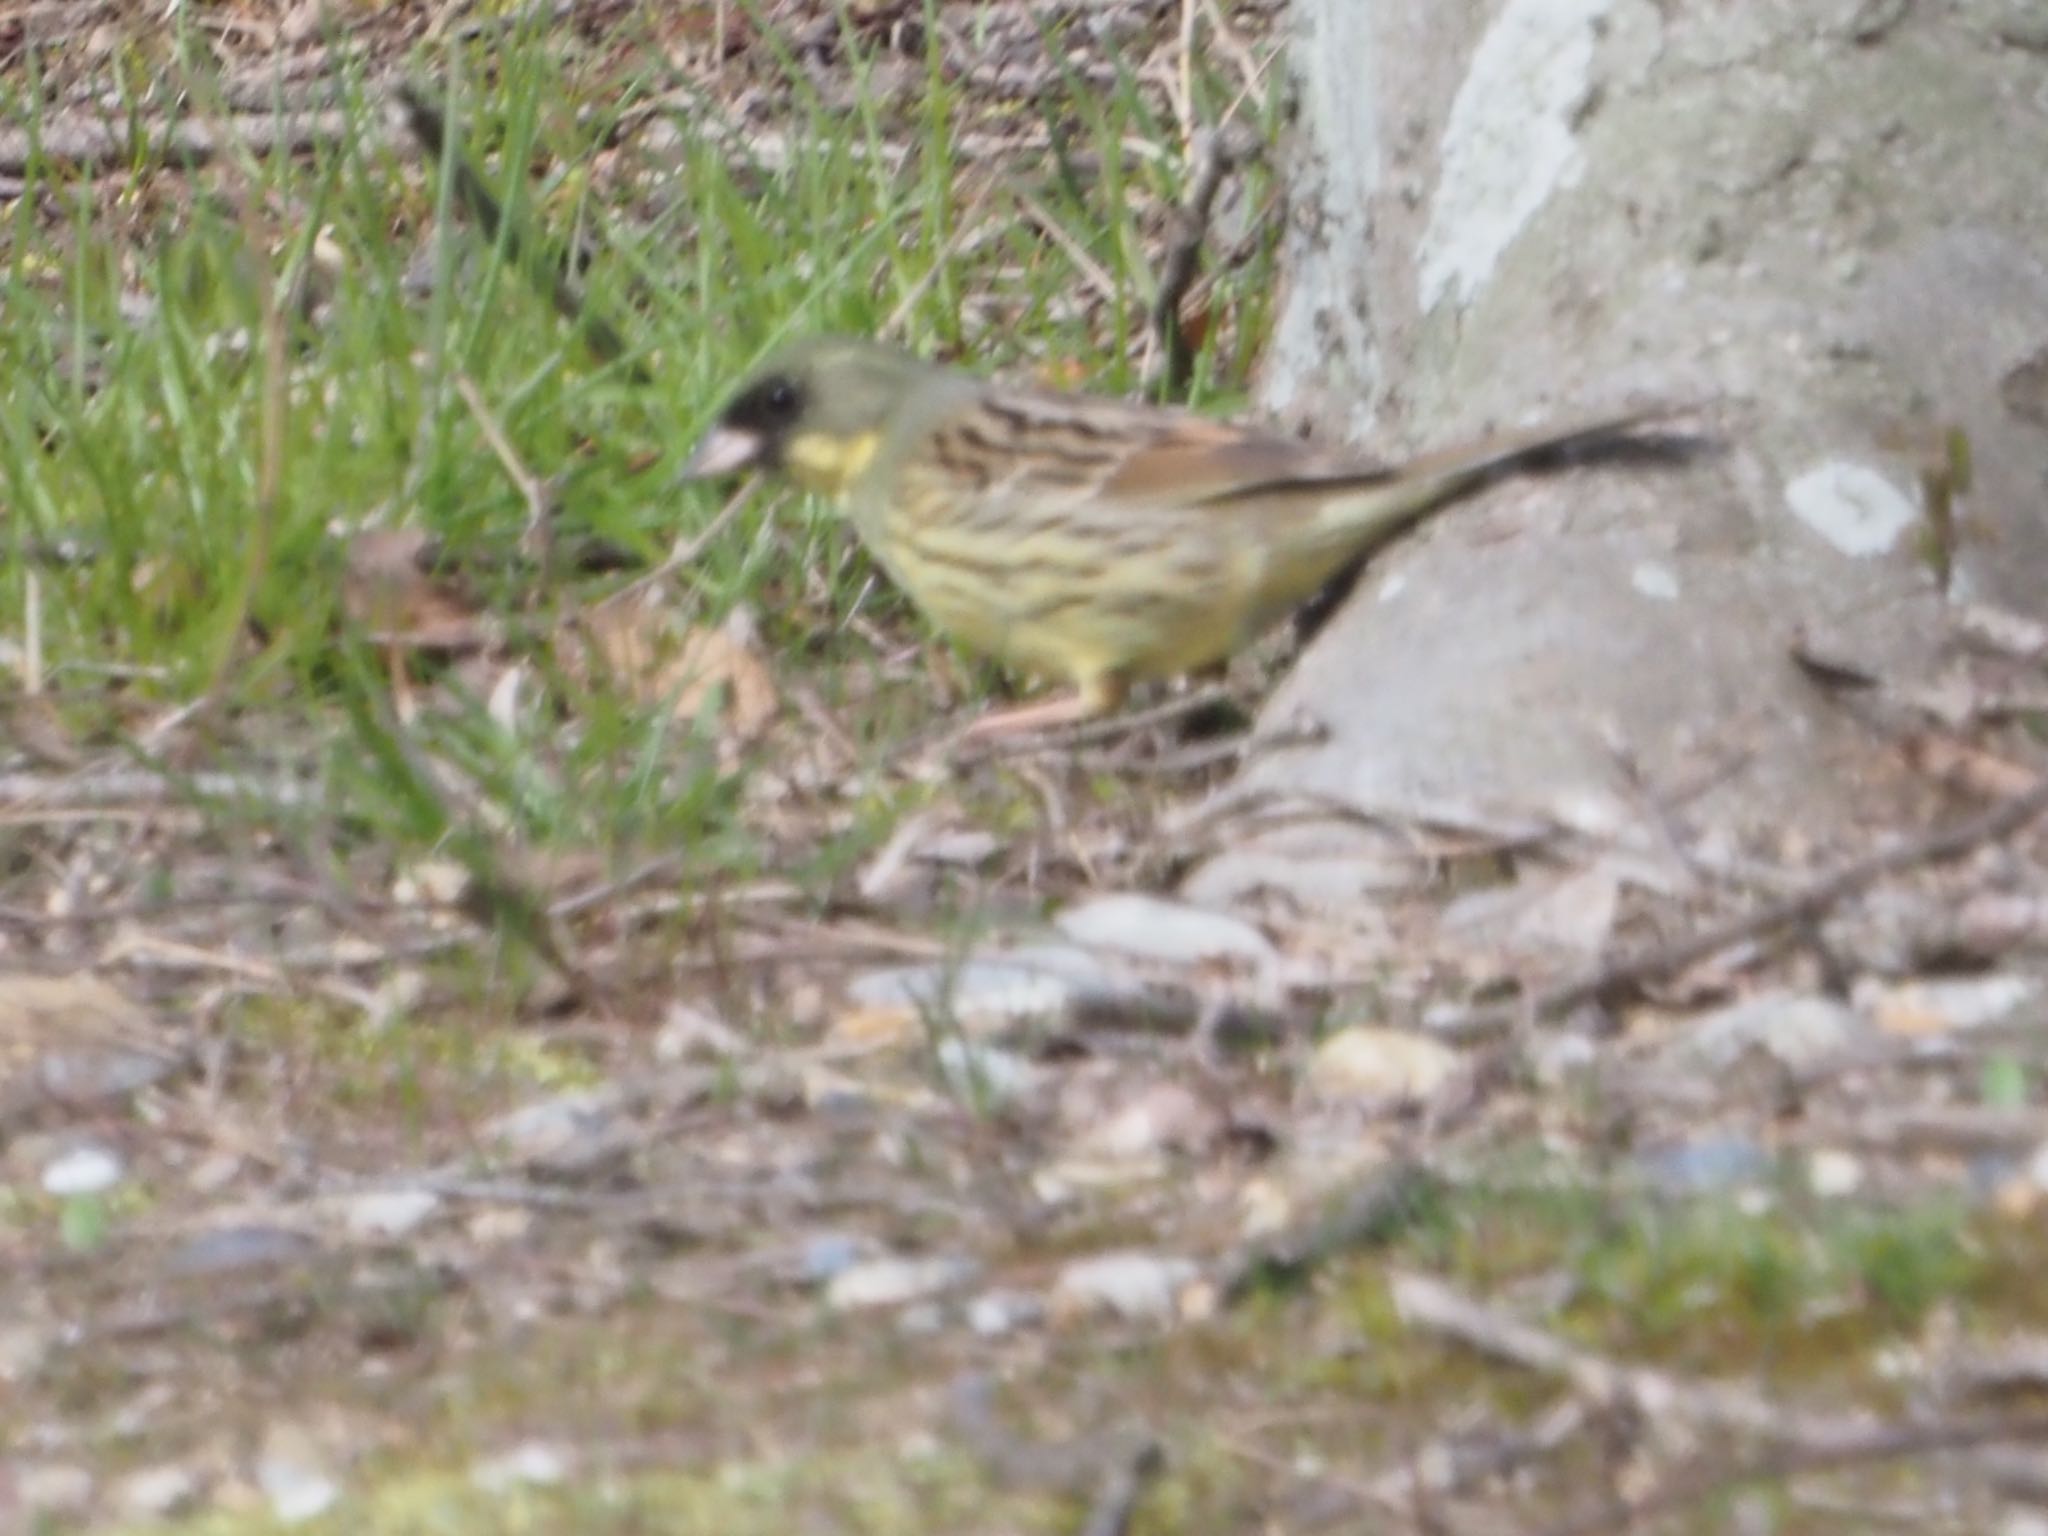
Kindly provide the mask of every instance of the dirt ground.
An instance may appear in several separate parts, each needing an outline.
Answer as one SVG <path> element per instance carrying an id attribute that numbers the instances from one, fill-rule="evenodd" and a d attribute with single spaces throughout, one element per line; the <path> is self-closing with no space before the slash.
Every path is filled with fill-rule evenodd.
<path id="1" fill-rule="evenodd" d="M 1212 798 L 1236 759 L 1226 729 L 1285 643 L 1240 667 L 1221 710 L 942 771 L 908 748 L 874 769 L 874 738 L 931 744 L 931 702 L 977 688 L 883 597 L 846 604 L 814 573 L 773 577 L 762 613 L 670 633 L 626 601 L 551 631 L 549 656 L 707 724 L 694 838 L 607 849 L 522 845 L 489 816 L 437 822 L 435 806 L 489 801 L 409 734 L 447 698 L 509 690 L 512 619 L 448 580 L 407 534 L 353 539 L 338 579 L 376 646 L 391 710 L 352 725 L 390 820 L 323 804 L 297 740 L 305 717 L 107 681 L 39 686 L 30 588 L 90 578 L 91 557 L 10 542 L 0 777 L 0 1529 L 427 1532 L 2004 1531 L 2048 1530 L 2048 1305 L 2037 1282 L 2048 1213 L 2048 871 L 2041 862 L 2043 629 L 2015 615 L 1964 615 L 1954 675 L 1931 682 L 1850 678 L 1879 750 L 1913 754 L 1941 814 L 1841 864 L 1800 848 L 1702 849 L 1672 804 L 1648 843 L 1587 826 L 1405 825 L 1409 876 L 1371 910 L 1203 912 L 1173 899 L 1174 878 L 1231 829 Z M 1149 2 L 561 3 L 532 12 L 414 0 L 337 7 L 226 2 L 186 7 L 228 104 L 287 102 L 308 142 L 366 121 L 321 119 L 320 82 L 349 69 L 368 82 L 512 26 L 564 57 L 582 103 L 696 100 L 771 166 L 799 96 L 882 103 L 880 143 L 939 68 L 961 93 L 953 131 L 978 159 L 1041 162 L 1049 82 L 1134 80 L 1174 162 L 1192 38 L 1246 94 L 1278 66 L 1278 6 Z M 37 0 L 0 9 L 0 64 L 109 241 L 149 252 L 260 129 L 158 100 L 120 122 L 93 104 L 175 56 L 155 6 Z M 668 218 L 679 196 L 653 110 L 593 145 L 580 174 L 535 151 L 544 218 L 591 197 L 623 225 Z M 9 137 L 0 156 L 14 218 L 61 231 L 71 214 Z M 881 657 L 871 693 L 828 690 L 802 622 Z M 1141 373 L 1159 339 L 1096 293 L 1081 321 Z M 433 204 L 417 147 L 379 114 L 412 197 L 390 238 L 414 239 Z M 1146 262 L 1187 237 L 1184 209 L 1133 184 Z M 1253 327 L 1194 289 L 1180 319 L 1255 357 Z M 633 584 L 643 567 L 613 551 L 548 551 L 580 581 Z M 690 860 L 729 836 L 748 850 L 707 879 Z M 544 140 L 576 143 L 577 103 L 563 103 Z M 643 444 L 588 448 L 621 475 Z M 264 655 L 252 625 L 224 672 Z"/>

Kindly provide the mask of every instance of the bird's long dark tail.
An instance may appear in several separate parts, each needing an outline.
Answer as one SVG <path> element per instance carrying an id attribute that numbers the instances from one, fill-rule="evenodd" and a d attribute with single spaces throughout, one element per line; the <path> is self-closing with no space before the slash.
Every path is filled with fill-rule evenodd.
<path id="1" fill-rule="evenodd" d="M 1425 454 L 1395 468 L 1337 476 L 1317 488 L 1329 499 L 1322 521 L 1341 540 L 1360 539 L 1352 554 L 1368 553 L 1428 514 L 1509 477 L 1597 463 L 1672 464 L 1689 461 L 1710 445 L 1704 437 L 1643 430 L 1680 413 L 1679 407 L 1642 409 L 1561 427 L 1555 425 L 1499 434 L 1469 444 Z M 1354 499 L 1341 493 L 1353 481 L 1361 494 Z"/>
<path id="2" fill-rule="evenodd" d="M 1710 437 L 1655 427 L 1696 409 L 1689 405 L 1651 408 L 1606 416 L 1574 424 L 1503 433 L 1476 442 L 1423 455 L 1392 468 L 1336 474 L 1313 483 L 1313 494 L 1322 499 L 1314 534 L 1294 554 L 1293 586 L 1297 602 L 1310 602 L 1296 622 L 1304 638 L 1335 608 L 1368 560 L 1424 520 L 1487 487 L 1514 476 L 1596 464 L 1670 467 L 1693 461 L 1719 446 Z"/>

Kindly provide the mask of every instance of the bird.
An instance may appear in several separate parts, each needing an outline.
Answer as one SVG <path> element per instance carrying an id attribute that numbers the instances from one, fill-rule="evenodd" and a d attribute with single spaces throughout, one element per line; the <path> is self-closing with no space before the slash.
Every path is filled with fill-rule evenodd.
<path id="1" fill-rule="evenodd" d="M 1387 466 L 1257 425 L 1220 420 L 1190 410 L 1005 382 L 865 337 L 822 335 L 800 339 L 769 355 L 734 388 L 680 470 L 683 481 L 728 478 L 750 471 L 779 476 L 835 505 L 885 572 L 942 633 L 1014 670 L 1066 684 L 1065 693 L 981 716 L 961 736 L 976 741 L 1089 721 L 1118 711 L 1135 684 L 1208 670 L 1228 660 L 1332 581 L 1423 518 L 1502 476 L 1623 439 L 1658 409 L 1497 436 Z"/>

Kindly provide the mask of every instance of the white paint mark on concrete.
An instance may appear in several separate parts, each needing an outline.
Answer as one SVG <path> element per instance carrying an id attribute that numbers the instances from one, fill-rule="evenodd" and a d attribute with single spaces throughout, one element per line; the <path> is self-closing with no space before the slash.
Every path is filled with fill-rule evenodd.
<path id="1" fill-rule="evenodd" d="M 1379 136 L 1380 25 L 1369 6 L 1347 1 L 1343 4 L 1293 7 L 1299 23 L 1292 54 L 1301 88 L 1302 142 L 1322 146 L 1329 162 L 1325 183 L 1332 193 L 1321 204 L 1322 225 L 1312 240 L 1290 241 L 1305 280 L 1292 285 L 1274 326 L 1262 402 L 1269 413 L 1291 415 L 1304 402 L 1360 437 L 1374 425 L 1370 403 L 1379 390 L 1381 364 L 1363 253 L 1372 244 L 1371 206 L 1380 186 L 1385 158 Z M 1330 394 L 1304 401 L 1304 384 L 1315 379 Z"/>
<path id="2" fill-rule="evenodd" d="M 1596 25 L 1612 7 L 1613 0 L 1509 0 L 1475 52 L 1449 116 L 1440 149 L 1440 178 L 1420 252 L 1420 296 L 1427 311 L 1449 296 L 1465 304 L 1485 286 L 1510 244 L 1556 191 L 1578 183 L 1586 164 L 1573 124 L 1591 94 Z"/>
<path id="3" fill-rule="evenodd" d="M 1871 557 L 1889 552 L 1920 516 L 1916 502 L 1869 466 L 1845 460 L 1830 460 L 1789 481 L 1784 492 L 1788 509 L 1842 553 L 1855 557 Z"/>
<path id="4" fill-rule="evenodd" d="M 1669 602 L 1678 600 L 1680 588 L 1676 575 L 1667 567 L 1659 563 L 1646 561 L 1638 564 L 1632 569 L 1630 583 L 1639 594 L 1656 600 Z"/>

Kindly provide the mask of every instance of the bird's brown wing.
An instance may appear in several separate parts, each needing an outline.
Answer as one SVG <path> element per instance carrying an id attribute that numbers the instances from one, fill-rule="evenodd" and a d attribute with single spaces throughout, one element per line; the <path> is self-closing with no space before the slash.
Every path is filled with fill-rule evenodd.
<path id="1" fill-rule="evenodd" d="M 1347 466 L 1294 439 L 1185 412 L 1114 400 L 990 387 L 963 405 L 953 405 L 922 430 L 914 448 L 899 461 L 957 492 L 944 514 L 1010 518 L 1032 507 L 1045 516 L 1061 516 L 1085 505 L 1091 514 L 1190 510 L 1249 486 L 1342 473 Z"/>

